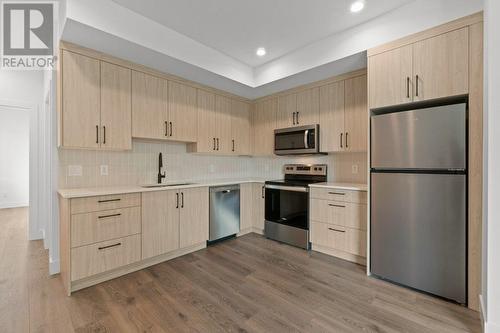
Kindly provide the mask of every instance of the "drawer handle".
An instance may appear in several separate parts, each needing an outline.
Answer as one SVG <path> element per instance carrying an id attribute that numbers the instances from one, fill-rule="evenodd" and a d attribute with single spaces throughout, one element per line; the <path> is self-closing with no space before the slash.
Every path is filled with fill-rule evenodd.
<path id="1" fill-rule="evenodd" d="M 344 230 L 340 230 L 332 228 L 328 228 L 329 230 L 337 232 L 345 233 L 345 231 Z"/>
<path id="2" fill-rule="evenodd" d="M 334 207 L 344 208 L 347 206 L 343 205 L 331 204 L 329 204 L 329 206 Z"/>
<path id="3" fill-rule="evenodd" d="M 98 250 L 102 250 L 110 248 L 115 247 L 122 245 L 121 241 L 120 243 L 118 243 L 106 246 L 100 247 L 98 247 Z"/>
<path id="4" fill-rule="evenodd" d="M 113 199 L 99 200 L 98 203 L 103 203 L 112 202 L 121 201 L 121 199 L 119 198 L 117 199 Z"/>
<path id="5" fill-rule="evenodd" d="M 345 193 L 337 192 L 328 192 L 328 194 L 337 195 L 345 195 Z"/>
<path id="6" fill-rule="evenodd" d="M 98 216 L 99 219 L 109 218 L 114 217 L 121 216 L 121 213 L 117 213 L 117 214 L 106 215 L 102 216 Z"/>

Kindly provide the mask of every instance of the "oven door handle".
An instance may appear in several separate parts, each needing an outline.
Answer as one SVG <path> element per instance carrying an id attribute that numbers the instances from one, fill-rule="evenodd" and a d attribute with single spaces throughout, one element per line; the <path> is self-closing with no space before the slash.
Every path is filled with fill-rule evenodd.
<path id="1" fill-rule="evenodd" d="M 309 149 L 309 144 L 308 140 L 309 130 L 305 130 L 304 135 L 304 143 L 305 149 Z"/>
<path id="2" fill-rule="evenodd" d="M 277 185 L 273 185 L 269 184 L 268 186 L 266 183 L 265 188 L 270 189 L 282 190 L 286 191 L 301 192 L 309 192 L 309 189 L 306 187 L 285 186 Z"/>

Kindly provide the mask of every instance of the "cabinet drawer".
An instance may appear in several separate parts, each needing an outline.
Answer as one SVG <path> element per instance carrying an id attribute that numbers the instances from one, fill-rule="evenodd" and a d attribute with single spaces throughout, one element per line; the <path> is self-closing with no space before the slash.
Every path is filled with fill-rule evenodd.
<path id="1" fill-rule="evenodd" d="M 71 246 L 75 247 L 127 236 L 137 234 L 141 232 L 141 212 L 140 207 L 126 208 L 81 214 L 76 214 L 71 216 Z"/>
<path id="2" fill-rule="evenodd" d="M 345 251 L 352 254 L 363 257 L 366 257 L 367 239 L 367 235 L 366 231 L 356 229 L 346 228 L 346 247 Z"/>
<path id="3" fill-rule="evenodd" d="M 359 203 L 366 204 L 367 202 L 367 192 L 363 191 L 353 191 L 337 189 L 329 188 L 311 188 L 311 193 L 310 191 L 311 198 L 319 199 L 332 200 L 336 201 L 345 202 Z"/>
<path id="4" fill-rule="evenodd" d="M 346 228 L 341 226 L 337 226 L 325 223 L 318 222 L 312 221 L 310 226 L 311 238 L 311 242 L 314 244 L 323 246 L 328 247 L 333 249 L 345 251 L 346 247 Z"/>
<path id="5" fill-rule="evenodd" d="M 130 194 L 126 194 L 114 195 L 102 196 L 83 198 L 71 199 L 71 214 L 85 213 L 106 210 L 110 210 L 127 207 L 140 206 L 141 198 L 141 193 L 134 193 Z"/>
<path id="6" fill-rule="evenodd" d="M 317 199 L 311 199 L 310 204 L 310 219 L 315 221 L 364 230 L 366 230 L 367 212 L 367 206 L 364 204 Z"/>
<path id="7" fill-rule="evenodd" d="M 74 281 L 97 274 L 130 264 L 141 259 L 141 235 L 134 235 L 103 242 L 71 249 L 71 280 Z"/>

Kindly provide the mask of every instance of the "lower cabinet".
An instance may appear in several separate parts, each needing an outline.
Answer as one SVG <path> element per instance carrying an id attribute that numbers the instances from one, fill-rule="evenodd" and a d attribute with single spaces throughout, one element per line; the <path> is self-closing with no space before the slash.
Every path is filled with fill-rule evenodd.
<path id="1" fill-rule="evenodd" d="M 349 191 L 332 188 L 312 188 L 310 198 L 310 238 L 312 245 L 312 249 L 362 264 L 366 264 L 367 232 L 367 209 L 366 192 L 362 191 Z"/>
<path id="2" fill-rule="evenodd" d="M 240 234 L 245 234 L 251 232 L 263 233 L 264 225 L 264 196 L 263 183 L 244 183 L 240 185 Z"/>
<path id="3" fill-rule="evenodd" d="M 253 193 L 253 225 L 254 231 L 263 234 L 264 229 L 265 211 L 265 198 L 264 183 L 252 183 Z"/>
<path id="4" fill-rule="evenodd" d="M 142 259 L 146 259 L 167 253 L 178 249 L 187 247 L 205 242 L 208 238 L 209 214 L 209 196 L 207 187 L 166 191 L 146 192 L 142 194 Z"/>

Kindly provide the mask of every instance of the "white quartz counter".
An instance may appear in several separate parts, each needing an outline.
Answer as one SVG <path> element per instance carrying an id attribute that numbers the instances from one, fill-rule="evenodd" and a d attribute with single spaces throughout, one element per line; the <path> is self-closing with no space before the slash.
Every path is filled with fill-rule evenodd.
<path id="1" fill-rule="evenodd" d="M 367 184 L 357 183 L 352 183 L 332 182 L 327 182 L 323 183 L 319 183 L 311 184 L 309 186 L 313 188 L 315 187 L 318 188 L 323 188 L 340 189 L 344 190 L 361 191 L 365 191 L 369 190 Z"/>
<path id="2" fill-rule="evenodd" d="M 251 183 L 263 183 L 266 179 L 258 178 L 240 178 L 236 179 L 203 180 L 166 182 L 165 185 L 171 184 L 190 183 L 186 185 L 155 187 L 144 187 L 140 185 L 119 186 L 111 187 L 85 188 L 63 189 L 59 189 L 58 193 L 61 197 L 66 199 L 88 197 L 107 195 L 111 195 L 133 193 L 172 190 L 184 188 L 219 186 L 236 184 Z"/>

